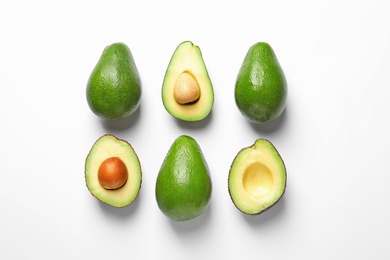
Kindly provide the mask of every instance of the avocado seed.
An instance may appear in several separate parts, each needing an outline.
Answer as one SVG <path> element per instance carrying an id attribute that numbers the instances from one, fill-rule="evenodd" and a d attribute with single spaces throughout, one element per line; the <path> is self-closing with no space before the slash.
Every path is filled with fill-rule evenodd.
<path id="1" fill-rule="evenodd" d="M 127 168 L 124 162 L 120 158 L 116 157 L 110 157 L 103 161 L 100 166 L 98 172 L 98 178 L 99 182 L 103 188 L 110 190 L 118 189 L 123 186 L 126 182 L 128 178 L 128 173 Z"/>
<path id="2" fill-rule="evenodd" d="M 197 101 L 199 99 L 200 95 L 200 88 L 197 81 L 196 80 L 191 74 L 185 71 L 178 76 L 178 77 L 175 83 L 173 91 L 174 97 L 177 103 L 182 104 L 182 105 Z"/>

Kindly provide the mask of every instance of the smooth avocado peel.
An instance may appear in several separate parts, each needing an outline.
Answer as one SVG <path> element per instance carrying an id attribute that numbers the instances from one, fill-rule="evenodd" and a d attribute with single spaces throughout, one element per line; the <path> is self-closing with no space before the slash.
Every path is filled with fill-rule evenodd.
<path id="1" fill-rule="evenodd" d="M 212 185 L 208 166 L 201 149 L 196 140 L 189 136 L 183 135 L 177 138 L 171 146 L 162 164 L 157 177 L 155 189 L 156 201 L 161 212 L 173 221 L 186 221 L 200 216 L 206 209 L 209 204 L 212 192 Z"/>
<path id="2" fill-rule="evenodd" d="M 181 120 L 188 121 L 198 121 L 204 119 L 210 112 L 212 108 L 214 100 L 214 93 L 213 86 L 208 73 L 200 48 L 190 41 L 183 41 L 175 50 L 167 68 L 162 87 L 162 99 L 165 109 L 173 116 Z"/>
<path id="3" fill-rule="evenodd" d="M 130 205 L 136 198 L 141 187 L 142 177 L 141 167 L 138 157 L 133 148 L 129 143 L 110 134 L 106 134 L 99 138 L 93 145 L 85 161 L 85 179 L 87 187 L 91 194 L 98 199 L 103 202 L 114 207 L 124 207 Z"/>
<path id="4" fill-rule="evenodd" d="M 260 214 L 277 203 L 284 194 L 286 187 L 286 181 L 287 177 L 285 164 L 279 153 L 271 142 L 265 139 L 258 139 L 252 146 L 241 149 L 234 159 L 229 172 L 228 183 L 228 190 L 233 203 L 241 212 L 251 215 Z"/>
<path id="5" fill-rule="evenodd" d="M 252 122 L 259 124 L 267 123 L 279 117 L 285 109 L 287 97 L 287 84 L 284 73 L 272 48 L 267 42 L 258 42 L 250 47 L 243 61 L 236 79 L 235 88 L 235 101 L 240 113 Z"/>
<path id="6" fill-rule="evenodd" d="M 133 114 L 138 108 L 141 102 L 142 88 L 141 80 L 134 60 L 131 52 L 127 45 L 123 43 L 115 43 L 106 47 L 91 74 L 88 81 L 86 91 L 86 95 L 89 107 L 98 116 L 105 119 L 120 119 L 125 118 Z"/>

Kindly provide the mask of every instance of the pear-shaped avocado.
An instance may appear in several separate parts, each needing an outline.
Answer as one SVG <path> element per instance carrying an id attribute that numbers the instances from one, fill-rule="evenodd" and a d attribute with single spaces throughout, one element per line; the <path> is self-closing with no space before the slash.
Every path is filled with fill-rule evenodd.
<path id="1" fill-rule="evenodd" d="M 198 121 L 204 119 L 210 112 L 212 108 L 214 100 L 214 93 L 213 86 L 208 73 L 200 48 L 190 41 L 184 41 L 177 47 L 172 56 L 165 75 L 162 87 L 162 98 L 163 104 L 166 109 L 172 116 L 185 121 Z"/>
<path id="2" fill-rule="evenodd" d="M 265 139 L 258 139 L 254 144 L 239 151 L 232 164 L 230 169 L 228 181 L 228 187 L 230 196 L 235 206 L 244 213 L 252 215 L 259 214 L 277 203 L 284 193 L 286 186 L 286 169 L 283 160 L 278 152 L 271 142 Z"/>
<path id="3" fill-rule="evenodd" d="M 127 117 L 136 111 L 140 104 L 142 89 L 140 77 L 130 49 L 123 43 L 115 43 L 106 47 L 90 76 L 87 85 L 86 94 L 88 103 L 91 110 L 98 116 L 107 119 L 119 119 Z"/>
<path id="4" fill-rule="evenodd" d="M 158 175 L 155 188 L 157 204 L 160 209 L 166 216 L 175 221 L 184 221 L 192 219 L 202 214 L 208 206 L 211 197 L 212 187 L 208 166 L 199 145 L 192 137 L 183 135 L 176 139 L 170 148 L 163 162 Z"/>
<path id="5" fill-rule="evenodd" d="M 285 108 L 287 96 L 287 85 L 283 71 L 272 48 L 268 43 L 262 42 L 258 42 L 250 47 L 245 57 L 238 74 L 235 86 L 235 101 L 240 111 L 246 118 L 255 123 L 267 123 L 279 117 Z"/>
<path id="6" fill-rule="evenodd" d="M 88 189 L 93 196 L 105 203 L 114 207 L 124 207 L 130 205 L 136 198 L 139 192 L 141 186 L 142 176 L 140 163 L 136 153 L 130 144 L 124 140 L 119 139 L 112 135 L 106 134 L 99 138 L 93 145 L 86 159 L 85 166 L 85 178 Z"/>

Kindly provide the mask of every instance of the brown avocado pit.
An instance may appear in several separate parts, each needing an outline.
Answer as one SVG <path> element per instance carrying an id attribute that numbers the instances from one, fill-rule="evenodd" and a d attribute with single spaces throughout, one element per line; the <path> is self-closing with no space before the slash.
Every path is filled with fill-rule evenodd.
<path id="1" fill-rule="evenodd" d="M 120 158 L 116 157 L 110 157 L 103 161 L 100 166 L 98 172 L 98 179 L 101 186 L 106 189 L 111 190 L 117 189 L 122 187 L 126 182 L 128 178 L 128 171 L 126 166 L 124 162 Z"/>

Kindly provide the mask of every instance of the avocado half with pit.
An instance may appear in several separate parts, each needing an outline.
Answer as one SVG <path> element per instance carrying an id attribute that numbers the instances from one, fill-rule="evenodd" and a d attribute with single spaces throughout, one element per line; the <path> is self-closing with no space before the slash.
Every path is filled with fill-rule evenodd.
<path id="1" fill-rule="evenodd" d="M 162 99 L 164 107 L 172 116 L 185 121 L 198 121 L 204 119 L 210 112 L 212 108 L 214 100 L 214 93 L 213 86 L 208 73 L 200 48 L 190 41 L 184 41 L 178 46 L 174 52 L 167 68 L 162 87 Z"/>
<path id="2" fill-rule="evenodd" d="M 91 194 L 103 202 L 114 207 L 124 207 L 130 205 L 136 198 L 140 190 L 142 179 L 142 175 L 140 163 L 137 155 L 132 147 L 127 141 L 119 139 L 113 135 L 107 134 L 99 138 L 93 145 L 86 159 L 85 166 L 85 176 L 86 184 Z"/>
<path id="3" fill-rule="evenodd" d="M 254 144 L 239 151 L 234 160 L 230 169 L 228 181 L 228 187 L 230 196 L 235 206 L 244 213 L 252 215 L 259 214 L 277 203 L 285 192 L 286 186 L 286 167 L 279 153 L 270 141 L 263 139 L 257 139 Z"/>

